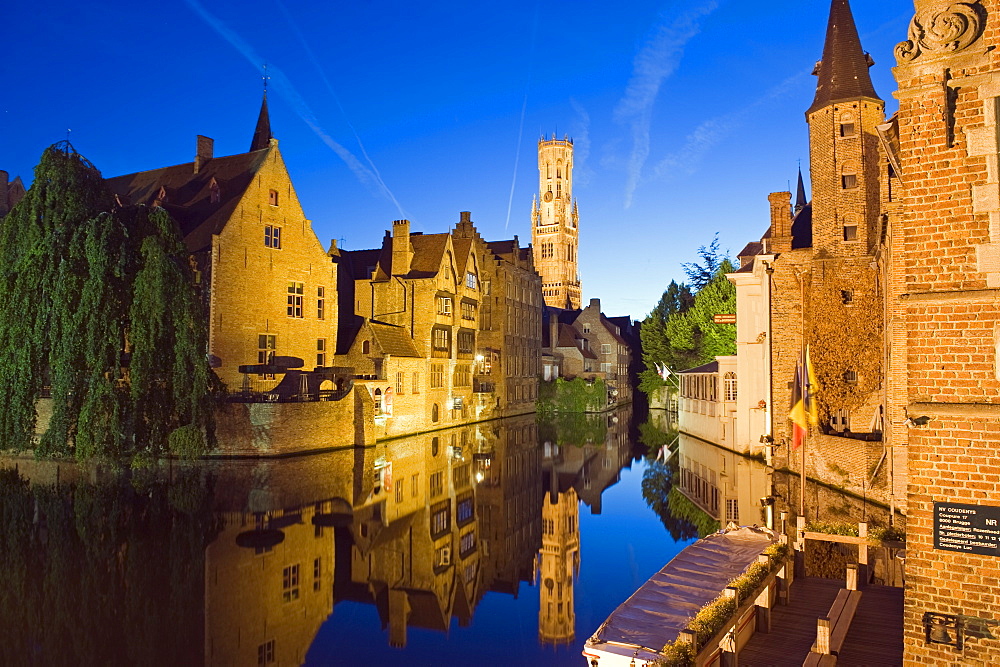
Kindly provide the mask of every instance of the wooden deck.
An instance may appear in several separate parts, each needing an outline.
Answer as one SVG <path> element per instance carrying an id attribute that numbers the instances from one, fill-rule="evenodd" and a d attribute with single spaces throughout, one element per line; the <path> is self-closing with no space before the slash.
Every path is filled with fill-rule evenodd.
<path id="1" fill-rule="evenodd" d="M 771 621 L 772 631 L 768 634 L 757 633 L 739 653 L 738 662 L 741 667 L 801 667 L 816 637 L 816 620 L 828 612 L 844 581 L 814 578 L 804 578 L 795 580 L 791 588 L 791 606 L 777 606 L 772 610 Z M 903 609 L 903 589 L 880 586 L 867 586 L 862 589 L 862 598 L 838 661 L 841 666 L 883 666 L 902 665 L 903 643 L 902 617 Z"/>

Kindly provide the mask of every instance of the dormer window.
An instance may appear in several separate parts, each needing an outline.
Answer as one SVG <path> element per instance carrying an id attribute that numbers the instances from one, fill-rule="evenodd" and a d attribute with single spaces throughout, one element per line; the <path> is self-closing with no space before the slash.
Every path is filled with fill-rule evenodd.
<path id="1" fill-rule="evenodd" d="M 269 204 L 272 206 L 278 206 L 279 202 L 277 190 L 271 189 L 269 191 Z"/>

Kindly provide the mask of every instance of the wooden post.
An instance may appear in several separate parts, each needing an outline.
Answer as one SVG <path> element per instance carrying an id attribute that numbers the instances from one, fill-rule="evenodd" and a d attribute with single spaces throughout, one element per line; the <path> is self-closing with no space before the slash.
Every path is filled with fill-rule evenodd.
<path id="1" fill-rule="evenodd" d="M 780 534 L 783 535 L 787 535 L 787 525 L 788 511 L 781 511 L 780 514 L 781 527 Z"/>
<path id="2" fill-rule="evenodd" d="M 859 569 L 858 565 L 852 563 L 847 565 L 846 570 L 846 588 L 849 590 L 854 591 L 858 590 L 858 575 Z"/>
<path id="3" fill-rule="evenodd" d="M 721 652 L 720 667 L 737 667 L 738 663 L 737 656 L 738 637 L 737 636 L 739 621 L 738 615 L 734 614 L 732 621 L 732 625 L 724 636 L 720 643 Z M 739 602 L 738 591 L 735 587 L 729 586 L 723 591 L 723 598 L 734 600 L 737 610 L 739 607 Z"/>
<path id="4" fill-rule="evenodd" d="M 805 566 L 805 555 L 806 541 L 804 536 L 805 528 L 805 517 L 800 515 L 796 519 L 796 540 L 794 545 L 795 551 L 794 557 L 795 559 L 795 577 L 806 577 Z"/>
<path id="5" fill-rule="evenodd" d="M 755 602 L 755 614 L 756 618 L 755 631 L 765 633 L 770 633 L 771 591 L 770 585 L 767 585 L 759 594 Z M 757 561 L 769 567 L 770 559 L 767 555 L 761 554 Z"/>
<path id="6" fill-rule="evenodd" d="M 817 636 L 815 648 L 815 652 L 823 655 L 827 655 L 831 654 L 830 640 L 831 622 L 829 618 L 825 617 L 817 619 Z"/>
<path id="7" fill-rule="evenodd" d="M 679 643 L 686 643 L 691 644 L 693 653 L 697 655 L 698 649 L 697 637 L 696 633 L 688 629 L 679 631 L 677 641 Z"/>
<path id="8" fill-rule="evenodd" d="M 860 577 L 859 582 L 864 586 L 868 581 L 869 576 L 868 561 L 868 547 L 867 542 L 858 545 L 858 569 Z M 868 531 L 866 522 L 860 522 L 858 531 L 859 537 L 867 539 Z"/>

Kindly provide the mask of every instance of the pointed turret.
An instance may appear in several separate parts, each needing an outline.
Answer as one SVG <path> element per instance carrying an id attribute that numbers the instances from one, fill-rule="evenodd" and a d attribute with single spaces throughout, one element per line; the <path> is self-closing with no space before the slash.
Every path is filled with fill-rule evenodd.
<path id="1" fill-rule="evenodd" d="M 796 215 L 806 206 L 807 202 L 801 168 L 799 168 L 795 203 L 793 211 Z"/>
<path id="2" fill-rule="evenodd" d="M 814 72 L 819 78 L 814 102 L 807 113 L 837 101 L 862 97 L 867 97 L 880 100 L 873 86 L 868 70 L 874 63 L 869 54 L 863 51 L 848 0 L 832 0 L 822 60 L 817 65 Z"/>
<path id="3" fill-rule="evenodd" d="M 263 149 L 268 147 L 272 137 L 268 111 L 266 91 L 263 96 L 262 104 L 252 142 L 249 151 L 251 152 Z"/>

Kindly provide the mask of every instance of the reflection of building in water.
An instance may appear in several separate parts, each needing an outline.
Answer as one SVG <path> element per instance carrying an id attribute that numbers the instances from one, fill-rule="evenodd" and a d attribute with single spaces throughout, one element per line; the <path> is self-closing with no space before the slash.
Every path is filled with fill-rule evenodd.
<path id="1" fill-rule="evenodd" d="M 207 547 L 205 556 L 206 664 L 220 665 L 273 664 L 302 664 L 317 631 L 332 611 L 332 586 L 334 566 L 333 529 L 322 527 L 319 516 L 331 514 L 332 504 L 328 501 L 296 509 L 253 512 L 229 512 L 221 514 L 224 527 L 218 538 Z"/>
<path id="2" fill-rule="evenodd" d="M 520 582 L 534 583 L 534 560 L 541 546 L 542 519 L 538 511 L 543 494 L 540 472 L 541 455 L 538 445 L 537 426 L 533 417 L 517 421 L 499 430 L 497 440 L 485 443 L 483 451 L 473 454 L 478 482 L 476 504 L 481 540 L 481 595 L 488 590 L 517 596 Z"/>
<path id="3" fill-rule="evenodd" d="M 767 524 L 767 515 L 762 513 L 762 500 L 771 497 L 771 482 L 770 475 L 765 466 L 759 462 L 682 433 L 679 438 L 679 490 L 714 519 L 725 525 L 731 521 L 738 525 Z"/>
<path id="4" fill-rule="evenodd" d="M 542 643 L 569 644 L 575 639 L 574 584 L 580 566 L 578 511 L 579 500 L 575 491 L 570 489 L 559 494 L 556 503 L 548 496 L 542 506 L 542 545 L 539 568 L 540 576 L 539 639 Z"/>

